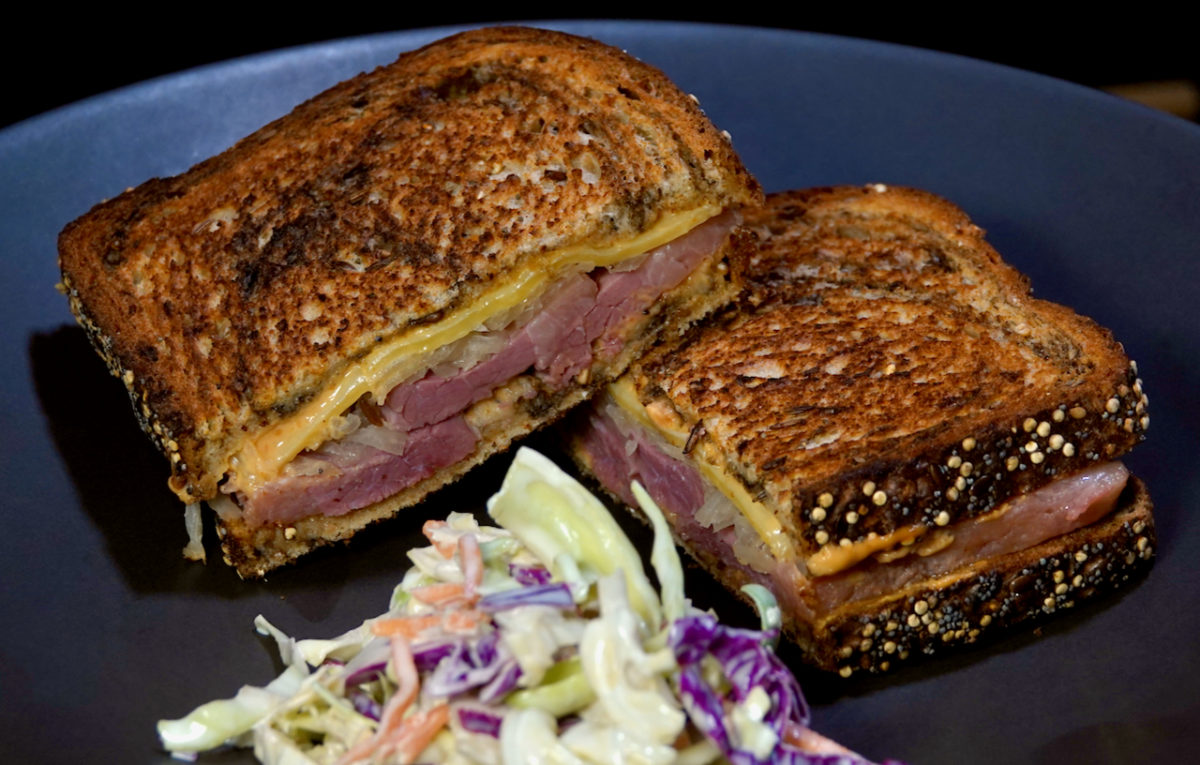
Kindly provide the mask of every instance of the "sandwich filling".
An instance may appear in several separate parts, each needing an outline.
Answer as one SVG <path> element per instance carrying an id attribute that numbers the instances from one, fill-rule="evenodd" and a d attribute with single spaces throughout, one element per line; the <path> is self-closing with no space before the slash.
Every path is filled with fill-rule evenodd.
<path id="1" fill-rule="evenodd" d="M 686 233 L 632 257 L 605 257 L 602 252 L 551 278 L 539 277 L 544 289 L 494 301 L 495 309 L 460 333 L 448 326 L 433 335 L 458 335 L 425 353 L 414 370 L 410 355 L 402 355 L 403 376 L 385 358 L 401 355 L 389 348 L 349 372 L 324 395 L 250 445 L 236 459 L 223 489 L 234 497 L 249 527 L 287 523 L 316 514 L 339 515 L 376 503 L 472 455 L 489 432 L 513 417 L 518 407 L 535 408 L 569 386 L 586 384 L 593 371 L 616 358 L 653 304 L 719 254 L 738 220 L 732 212 L 715 215 Z M 652 230 L 657 238 L 674 227 L 661 225 Z M 597 261 L 609 265 L 586 270 Z"/>
<path id="2" fill-rule="evenodd" d="M 1019 551 L 1094 523 L 1113 511 L 1130 474 L 1120 462 L 1102 463 L 1004 503 L 984 515 L 934 530 L 918 525 L 899 529 L 887 538 L 872 535 L 849 548 L 829 544 L 805 558 L 794 546 L 764 537 L 753 515 L 766 509 L 746 506 L 748 494 L 738 481 L 693 448 L 650 425 L 645 410 L 629 413 L 627 397 L 606 395 L 592 410 L 577 436 L 576 446 L 600 484 L 627 503 L 634 504 L 628 488 L 632 480 L 640 481 L 669 518 L 680 541 L 696 555 L 739 571 L 742 578 L 769 586 L 794 614 L 811 621 L 841 606 L 894 591 L 911 582 L 949 572 L 972 562 Z"/>

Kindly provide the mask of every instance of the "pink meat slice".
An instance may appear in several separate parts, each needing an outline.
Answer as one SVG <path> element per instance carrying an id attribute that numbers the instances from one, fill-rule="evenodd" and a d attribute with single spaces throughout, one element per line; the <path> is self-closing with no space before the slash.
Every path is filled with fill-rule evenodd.
<path id="1" fill-rule="evenodd" d="M 1010 502 L 1007 509 L 998 518 L 969 520 L 956 524 L 951 530 L 954 536 L 953 544 L 938 552 L 924 557 L 911 554 L 891 564 L 871 562 L 842 573 L 814 580 L 813 585 L 819 610 L 830 608 L 840 603 L 874 597 L 899 588 L 908 582 L 949 571 L 968 563 L 1018 551 L 1093 523 L 1112 512 L 1129 477 L 1129 471 L 1121 462 L 1095 464 L 1079 473 L 1054 481 L 1038 490 Z"/>
<path id="2" fill-rule="evenodd" d="M 683 236 L 649 252 L 638 268 L 622 271 L 599 269 L 592 273 L 575 275 L 554 286 L 552 300 L 524 326 L 510 331 L 507 345 L 491 358 L 451 377 L 429 372 L 418 381 L 400 384 L 388 395 L 383 413 L 387 425 L 399 431 L 439 421 L 488 396 L 497 387 L 529 367 L 552 387 L 559 387 L 591 364 L 593 343 L 598 339 L 602 357 L 612 357 L 624 344 L 624 326 L 665 292 L 683 282 L 725 239 L 736 220 L 734 214 L 725 212 Z"/>
<path id="3" fill-rule="evenodd" d="M 1130 474 L 1121 462 L 1100 463 L 1010 502 L 1005 510 L 990 517 L 961 522 L 948 529 L 954 536 L 953 544 L 927 557 L 911 554 L 886 564 L 872 560 L 838 574 L 810 579 L 792 562 L 780 561 L 771 572 L 754 571 L 737 560 L 733 552 L 733 528 L 711 529 L 693 518 L 703 501 L 703 490 L 698 495 L 695 487 L 703 480 L 696 469 L 667 455 L 638 429 L 629 433 L 597 407 L 579 437 L 596 478 L 608 489 L 627 502 L 633 501 L 628 486 L 635 477 L 660 504 L 681 540 L 730 566 L 743 569 L 753 580 L 771 587 L 786 609 L 806 619 L 846 603 L 894 591 L 913 581 L 953 570 L 974 561 L 1015 552 L 1091 524 L 1113 511 Z"/>
<path id="4" fill-rule="evenodd" d="M 721 244 L 736 221 L 735 214 L 726 212 L 681 237 L 654 250 L 638 269 L 627 271 L 600 271 L 597 275 L 598 293 L 595 307 L 586 317 L 586 332 L 590 339 L 600 338 L 601 355 L 614 356 L 623 344 L 623 323 L 627 318 L 640 312 L 666 290 L 679 284 L 692 273 L 707 254 L 712 252 Z"/>
<path id="5" fill-rule="evenodd" d="M 497 353 L 454 375 L 440 375 L 431 370 L 415 381 L 404 382 L 390 392 L 380 410 L 384 427 L 407 434 L 404 452 L 398 456 L 366 446 L 344 445 L 326 446 L 304 456 L 328 462 L 331 467 L 315 475 L 283 475 L 250 496 L 238 495 L 247 522 L 253 526 L 269 523 L 288 523 L 314 514 L 339 515 L 383 499 L 474 453 L 478 437 L 460 416 L 462 412 L 517 375 L 530 370 L 554 390 L 591 366 L 595 349 L 602 358 L 614 356 L 624 344 L 629 324 L 665 292 L 679 285 L 722 244 L 737 221 L 735 214 L 723 213 L 677 239 L 647 253 L 637 267 L 619 272 L 599 269 L 591 273 L 570 275 L 551 287 L 549 301 L 524 325 L 499 331 L 502 347 Z"/>
<path id="6" fill-rule="evenodd" d="M 626 432 L 610 417 L 595 411 L 586 421 L 577 436 L 588 454 L 590 467 L 599 483 L 630 506 L 637 504 L 629 486 L 636 480 L 644 486 L 658 505 L 670 516 L 691 517 L 705 500 L 703 480 L 695 468 L 672 458 L 651 442 L 641 428 Z"/>
<path id="7" fill-rule="evenodd" d="M 329 468 L 319 475 L 287 476 L 270 483 L 254 495 L 253 501 L 243 503 L 244 518 L 249 525 L 285 524 L 316 514 L 335 516 L 372 504 L 416 483 L 440 469 L 466 458 L 475 450 L 477 435 L 460 415 L 410 432 L 402 454 L 396 455 L 367 446 L 361 446 L 342 454 L 328 455 Z"/>
<path id="8" fill-rule="evenodd" d="M 401 431 L 437 422 L 460 412 L 472 404 L 489 396 L 496 387 L 531 367 L 552 385 L 557 386 L 591 362 L 589 340 L 582 334 L 582 319 L 595 302 L 596 284 L 587 274 L 577 274 L 556 286 L 554 298 L 543 310 L 523 327 L 510 333 L 508 341 L 501 351 L 456 375 L 442 376 L 431 371 L 415 382 L 401 384 L 391 391 L 382 410 L 384 420 L 389 427 Z"/>

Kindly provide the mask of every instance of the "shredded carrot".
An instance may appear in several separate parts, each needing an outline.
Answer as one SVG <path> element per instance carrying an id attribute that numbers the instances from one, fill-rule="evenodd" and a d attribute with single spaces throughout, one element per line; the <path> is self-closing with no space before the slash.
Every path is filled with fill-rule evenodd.
<path id="1" fill-rule="evenodd" d="M 409 642 L 428 630 L 439 627 L 446 632 L 463 634 L 475 631 L 486 614 L 471 607 L 479 597 L 477 591 L 483 579 L 483 559 L 475 534 L 462 534 L 453 546 L 434 537 L 447 526 L 445 521 L 431 521 L 424 523 L 423 532 L 443 557 L 452 558 L 457 548 L 465 582 L 442 582 L 411 589 L 412 596 L 423 603 L 438 607 L 438 613 L 382 619 L 372 622 L 371 633 L 391 639 L 393 669 L 398 681 L 398 688 L 385 707 L 375 734 L 352 748 L 338 761 L 338 765 L 349 765 L 367 758 L 375 759 L 396 757 L 399 762 L 412 763 L 449 720 L 449 707 L 445 704 L 404 717 L 419 691 L 419 680 Z"/>
<path id="2" fill-rule="evenodd" d="M 455 549 L 455 544 L 444 540 L 435 539 L 434 535 L 438 531 L 448 526 L 447 521 L 431 520 L 426 521 L 422 528 L 422 532 L 431 543 L 443 557 L 448 559 L 452 557 Z"/>
<path id="3" fill-rule="evenodd" d="M 388 738 L 386 743 L 385 756 L 395 752 L 400 763 L 412 763 L 428 745 L 439 731 L 447 724 L 449 717 L 449 705 L 441 704 L 433 708 L 413 715 L 403 721 Z"/>
<path id="4" fill-rule="evenodd" d="M 433 535 L 435 531 L 445 527 L 449 524 L 444 520 L 438 520 L 430 519 L 423 524 L 422 531 L 423 535 L 432 542 L 433 538 Z"/>
<path id="5" fill-rule="evenodd" d="M 400 617 L 379 620 L 373 623 L 371 628 L 374 635 L 388 637 L 401 637 L 412 640 L 425 630 L 437 626 L 441 621 L 441 617 L 436 614 L 422 616 Z"/>
<path id="6" fill-rule="evenodd" d="M 464 577 L 465 592 L 469 598 L 473 598 L 482 580 L 484 567 L 481 553 L 478 542 L 474 534 L 467 533 L 460 537 L 458 545 Z"/>
<path id="7" fill-rule="evenodd" d="M 349 765 L 369 756 L 379 748 L 394 730 L 403 730 L 405 726 L 404 714 L 412 703 L 419 689 L 419 679 L 410 645 L 404 637 L 393 637 L 390 643 L 392 658 L 392 667 L 397 679 L 397 689 L 384 708 L 379 725 L 374 735 L 350 749 L 337 761 L 337 765 Z"/>
<path id="8" fill-rule="evenodd" d="M 468 610 L 457 610 L 445 612 L 441 625 L 449 632 L 466 633 L 474 631 L 484 614 L 477 610 L 472 609 Z"/>
<path id="9" fill-rule="evenodd" d="M 475 630 L 486 614 L 476 609 L 449 609 L 439 613 L 420 616 L 398 617 L 379 620 L 372 624 L 372 633 L 377 636 L 398 637 L 413 640 L 429 629 L 439 626 L 447 632 L 456 633 L 469 633 Z"/>
<path id="10" fill-rule="evenodd" d="M 432 605 L 447 605 L 456 600 L 463 599 L 465 594 L 464 585 L 460 583 L 450 582 L 445 582 L 414 588 L 409 592 L 412 596 L 424 603 Z"/>
<path id="11" fill-rule="evenodd" d="M 806 753 L 822 755 L 849 755 L 853 753 L 839 744 L 804 726 L 794 722 L 785 723 L 782 737 L 785 742 Z"/>

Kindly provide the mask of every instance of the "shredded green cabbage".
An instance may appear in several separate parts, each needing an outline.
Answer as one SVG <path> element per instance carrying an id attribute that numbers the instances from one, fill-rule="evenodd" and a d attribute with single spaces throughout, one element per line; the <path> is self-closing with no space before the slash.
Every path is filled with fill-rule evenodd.
<path id="1" fill-rule="evenodd" d="M 566 555 L 578 565 L 583 584 L 591 585 L 601 576 L 622 570 L 634 609 L 648 628 L 656 631 L 663 621 L 656 594 L 642 567 L 640 556 L 605 506 L 591 493 L 544 456 L 528 448 L 520 448 L 498 492 L 487 503 L 490 516 L 512 533 L 559 578 L 568 581 L 559 556 Z"/>
<path id="2" fill-rule="evenodd" d="M 235 697 L 206 703 L 181 719 L 159 721 L 158 733 L 166 750 L 185 755 L 225 745 L 254 746 L 256 756 L 267 765 L 333 765 L 354 754 L 353 762 L 534 765 L 602 765 L 613 762 L 655 765 L 703 765 L 721 760 L 732 742 L 755 761 L 772 761 L 781 747 L 780 708 L 760 685 L 735 699 L 721 662 L 705 653 L 696 664 L 697 638 L 680 637 L 677 630 L 690 622 L 715 636 L 717 620 L 694 609 L 685 597 L 682 566 L 663 513 L 641 485 L 634 483 L 632 491 L 655 532 L 651 560 L 662 592 L 655 591 L 633 546 L 601 502 L 543 456 L 522 448 L 488 510 L 502 528 L 481 526 L 471 514 L 451 513 L 445 522 L 429 522 L 424 530 L 432 545 L 409 552 L 412 565 L 392 594 L 388 612 L 330 640 L 295 640 L 260 616 L 254 622 L 260 633 L 273 636 L 287 669 L 264 689 L 245 685 Z M 758 606 L 767 635 L 778 635 L 779 607 L 768 591 L 753 584 L 745 590 Z M 404 727 L 439 713 L 444 715 L 416 750 L 405 752 L 402 743 L 417 734 Z M 713 690 L 707 717 L 697 718 L 698 682 Z M 545 599 L 547 588 L 562 593 L 566 582 L 574 599 Z M 685 693 L 686 661 L 697 674 Z M 718 728 L 726 732 L 719 741 L 700 734 Z M 481 673 L 482 679 L 462 685 L 463 679 Z M 501 690 L 485 692 L 495 682 Z"/>

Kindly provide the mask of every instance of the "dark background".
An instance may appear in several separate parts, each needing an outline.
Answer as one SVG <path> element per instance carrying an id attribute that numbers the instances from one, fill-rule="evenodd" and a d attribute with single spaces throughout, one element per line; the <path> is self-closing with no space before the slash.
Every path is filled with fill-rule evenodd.
<path id="1" fill-rule="evenodd" d="M 535 3 L 502 6 L 494 13 L 449 3 L 444 10 L 396 2 L 383 11 L 358 4 L 325 3 L 317 6 L 281 5 L 270 11 L 251 5 L 162 5 L 152 12 L 131 13 L 104 6 L 102 12 L 86 13 L 33 9 L 34 21 L 11 25 L 0 53 L 6 87 L 0 110 L 0 126 L 124 85 L 237 56 L 320 41 L 420 27 L 545 19 L 598 17 L 685 20 L 785 28 L 886 41 L 984 59 L 1094 87 L 1162 80 L 1200 81 L 1200 58 L 1192 25 L 1167 14 L 1144 10 L 1104 15 L 1093 5 L 1091 15 L 1036 13 L 1009 5 L 964 5 L 961 12 L 918 13 L 919 6 L 904 4 L 903 10 L 882 12 L 859 6 L 844 11 L 797 9 L 788 13 L 757 8 L 712 11 L 678 10 L 655 2 L 652 13 L 633 12 L 625 6 L 588 6 L 589 14 L 572 13 L 561 4 Z"/>

